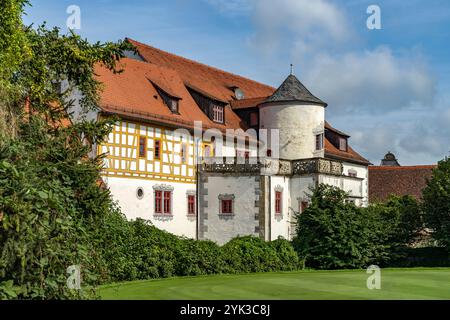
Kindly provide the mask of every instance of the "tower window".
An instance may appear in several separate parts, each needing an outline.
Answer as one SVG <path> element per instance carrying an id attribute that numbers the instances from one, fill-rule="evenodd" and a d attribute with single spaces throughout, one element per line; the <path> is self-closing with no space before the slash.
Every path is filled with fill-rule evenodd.
<path id="1" fill-rule="evenodd" d="M 306 201 L 301 201 L 300 204 L 300 213 L 302 213 L 306 210 L 308 206 L 308 202 Z"/>
<path id="2" fill-rule="evenodd" d="M 316 147 L 316 151 L 322 150 L 323 148 L 323 134 L 317 134 L 316 137 L 315 141 Z"/>

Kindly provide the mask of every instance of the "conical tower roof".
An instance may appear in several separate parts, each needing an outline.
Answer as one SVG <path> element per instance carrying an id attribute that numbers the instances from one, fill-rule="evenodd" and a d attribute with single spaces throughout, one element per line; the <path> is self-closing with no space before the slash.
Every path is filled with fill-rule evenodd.
<path id="1" fill-rule="evenodd" d="M 284 102 L 295 101 L 313 103 L 322 105 L 326 107 L 328 105 L 318 98 L 313 95 L 293 74 L 290 74 L 281 85 L 274 93 L 274 94 L 266 99 L 265 102 Z"/>

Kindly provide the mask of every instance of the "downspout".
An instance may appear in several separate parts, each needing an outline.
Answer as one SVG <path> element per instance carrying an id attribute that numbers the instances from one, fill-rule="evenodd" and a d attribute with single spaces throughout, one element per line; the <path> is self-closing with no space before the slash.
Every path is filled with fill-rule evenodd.
<path id="1" fill-rule="evenodd" d="M 196 224 L 196 240 L 199 240 L 199 222 L 200 224 L 199 209 L 200 202 L 199 189 L 200 184 L 199 181 L 199 166 L 197 162 L 198 162 L 198 140 L 196 141 L 195 135 L 194 137 L 195 155 L 194 163 L 195 161 L 196 175 Z"/>
<path id="2" fill-rule="evenodd" d="M 272 179 L 271 181 L 272 176 L 269 175 L 269 190 L 268 194 L 269 198 L 269 209 L 268 207 L 269 215 L 269 241 L 272 241 L 272 211 L 271 213 L 272 205 L 271 197 L 272 193 Z"/>

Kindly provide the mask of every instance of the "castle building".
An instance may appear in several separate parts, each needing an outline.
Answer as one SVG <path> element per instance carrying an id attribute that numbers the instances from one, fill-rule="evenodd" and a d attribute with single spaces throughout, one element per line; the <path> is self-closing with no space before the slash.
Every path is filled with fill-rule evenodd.
<path id="1" fill-rule="evenodd" d="M 325 119 L 327 104 L 315 96 L 291 73 L 278 89 L 127 39 L 138 50 L 120 61 L 123 73 L 114 73 L 102 66 L 97 66 L 96 73 L 103 86 L 99 107 L 86 116 L 92 119 L 114 116 L 118 119 L 106 142 L 95 147 L 94 154 L 106 154 L 102 175 L 105 183 L 128 219 L 142 218 L 151 221 L 155 226 L 178 235 L 199 239 L 209 239 L 221 244 L 239 235 L 254 235 L 270 241 L 281 236 L 291 240 L 295 227 L 295 213 L 304 210 L 308 205 L 310 190 L 320 183 L 338 186 L 349 193 L 348 201 L 364 207 L 368 202 L 368 161 L 351 148 L 348 135 L 332 127 Z M 80 114 L 75 103 L 74 119 Z"/>

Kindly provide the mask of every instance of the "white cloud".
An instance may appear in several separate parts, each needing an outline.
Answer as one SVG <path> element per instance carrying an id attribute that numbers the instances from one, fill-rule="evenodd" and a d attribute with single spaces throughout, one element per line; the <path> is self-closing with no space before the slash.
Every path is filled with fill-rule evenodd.
<path id="1" fill-rule="evenodd" d="M 395 56 L 388 47 L 380 47 L 372 51 L 368 50 L 361 52 L 350 52 L 338 57 L 322 53 L 313 58 L 307 66 L 305 72 L 301 75 L 317 95 L 330 103 L 332 108 L 342 111 L 356 111 L 384 112 L 392 110 L 401 109 L 414 105 L 432 106 L 435 92 L 435 81 L 420 55 L 406 56 Z"/>

